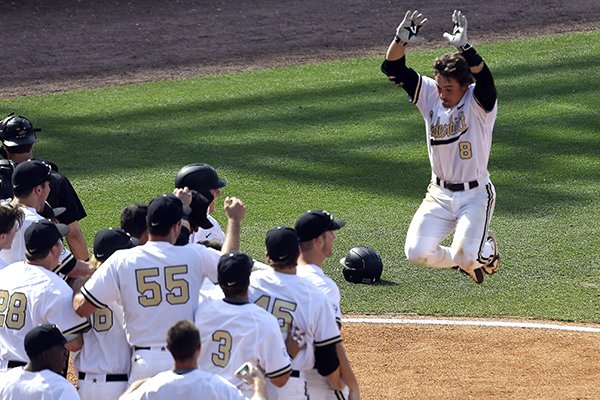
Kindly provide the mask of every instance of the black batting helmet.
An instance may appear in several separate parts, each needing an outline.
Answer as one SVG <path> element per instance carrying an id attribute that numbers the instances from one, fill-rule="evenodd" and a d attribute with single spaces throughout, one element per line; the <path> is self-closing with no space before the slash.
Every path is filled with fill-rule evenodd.
<path id="1" fill-rule="evenodd" d="M 38 128 L 34 128 L 29 120 L 24 117 L 15 115 L 11 113 L 0 122 L 0 139 L 6 146 L 11 147 L 33 144 L 36 140 L 35 132 L 42 131 Z"/>
<path id="2" fill-rule="evenodd" d="M 358 246 L 350 249 L 345 257 L 340 260 L 340 263 L 344 266 L 343 271 L 343 275 L 346 281 L 353 283 L 361 283 L 372 284 L 379 281 L 382 273 L 383 265 L 380 255 L 373 249 L 367 246 Z"/>
<path id="3" fill-rule="evenodd" d="M 175 178 L 175 188 L 182 188 L 187 187 L 191 190 L 195 190 L 199 192 L 207 192 L 212 189 L 217 189 L 223 187 L 227 184 L 227 180 L 218 177 L 216 170 L 210 165 L 202 163 L 195 163 L 187 165 L 180 169 Z"/>

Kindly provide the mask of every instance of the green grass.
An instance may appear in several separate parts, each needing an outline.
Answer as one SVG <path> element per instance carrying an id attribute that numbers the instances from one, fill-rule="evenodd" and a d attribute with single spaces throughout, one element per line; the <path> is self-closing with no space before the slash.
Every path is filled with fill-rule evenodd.
<path id="1" fill-rule="evenodd" d="M 410 267 L 402 253 L 406 229 L 425 192 L 430 173 L 422 119 L 416 108 L 407 102 L 405 93 L 391 85 L 379 71 L 380 57 L 165 82 L 12 99 L 0 101 L 0 113 L 15 111 L 42 127 L 35 153 L 56 162 L 77 188 L 90 216 L 81 222 L 89 245 L 97 229 L 117 225 L 122 207 L 133 202 L 147 202 L 156 194 L 171 191 L 176 170 L 189 162 L 210 162 L 230 183 L 223 194 L 241 197 L 250 209 L 243 227 L 243 249 L 258 258 L 263 254 L 264 232 L 273 225 L 292 225 L 296 217 L 310 208 L 325 208 L 349 223 L 339 234 L 334 255 L 325 267 L 340 285 L 344 312 L 379 313 L 408 313 L 450 316 L 515 316 L 559 320 L 600 322 L 600 201 L 600 128 L 598 64 L 600 57 L 600 31 L 477 46 L 493 71 L 499 94 L 499 110 L 489 168 L 499 196 L 492 225 L 501 246 L 503 261 L 502 270 L 479 287 L 455 271 Z M 344 282 L 337 262 L 351 246 L 369 244 L 380 252 L 384 261 L 384 283 L 374 286 L 354 285 Z M 409 65 L 422 72 L 429 71 L 432 59 L 448 48 L 408 54 Z M 222 211 L 215 216 L 223 223 Z"/>

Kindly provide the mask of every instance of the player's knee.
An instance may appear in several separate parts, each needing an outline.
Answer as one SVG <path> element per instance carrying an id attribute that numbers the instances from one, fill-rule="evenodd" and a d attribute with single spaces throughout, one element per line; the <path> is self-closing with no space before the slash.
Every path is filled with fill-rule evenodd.
<path id="1" fill-rule="evenodd" d="M 451 250 L 451 255 L 453 260 L 456 265 L 460 267 L 464 270 L 470 271 L 480 266 L 477 256 L 477 251 L 470 251 L 464 248 L 459 248 L 455 250 Z"/>
<path id="2" fill-rule="evenodd" d="M 428 265 L 428 261 L 431 257 L 432 253 L 430 248 L 417 244 L 419 243 L 411 244 L 406 243 L 405 248 L 405 254 L 407 259 L 410 264 L 417 266 L 423 266 Z"/>

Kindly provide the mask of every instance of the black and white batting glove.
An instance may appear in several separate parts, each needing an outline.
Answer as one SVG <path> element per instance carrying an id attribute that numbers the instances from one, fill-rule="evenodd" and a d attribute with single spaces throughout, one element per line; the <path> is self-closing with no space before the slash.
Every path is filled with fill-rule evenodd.
<path id="1" fill-rule="evenodd" d="M 453 27 L 452 34 L 445 32 L 442 36 L 447 39 L 449 43 L 457 48 L 462 51 L 468 50 L 471 46 L 468 41 L 467 34 L 467 18 L 462 12 L 458 10 L 454 10 L 452 17 Z"/>
<path id="2" fill-rule="evenodd" d="M 403 20 L 398 27 L 396 32 L 395 39 L 396 43 L 401 43 L 405 45 L 409 43 L 413 43 L 418 42 L 424 40 L 418 34 L 422 26 L 427 22 L 427 18 L 425 18 L 422 14 L 415 10 L 414 12 L 408 9 Z"/>

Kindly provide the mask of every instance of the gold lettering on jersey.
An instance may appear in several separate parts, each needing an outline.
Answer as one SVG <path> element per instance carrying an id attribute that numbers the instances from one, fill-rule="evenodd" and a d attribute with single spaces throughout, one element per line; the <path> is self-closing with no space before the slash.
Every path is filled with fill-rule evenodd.
<path id="1" fill-rule="evenodd" d="M 464 131 L 468 128 L 463 111 L 460 111 L 457 116 L 451 118 L 449 122 L 445 123 L 441 123 L 441 118 L 438 116 L 435 122 L 430 125 L 430 137 L 436 139 L 453 136 L 458 133 Z"/>

